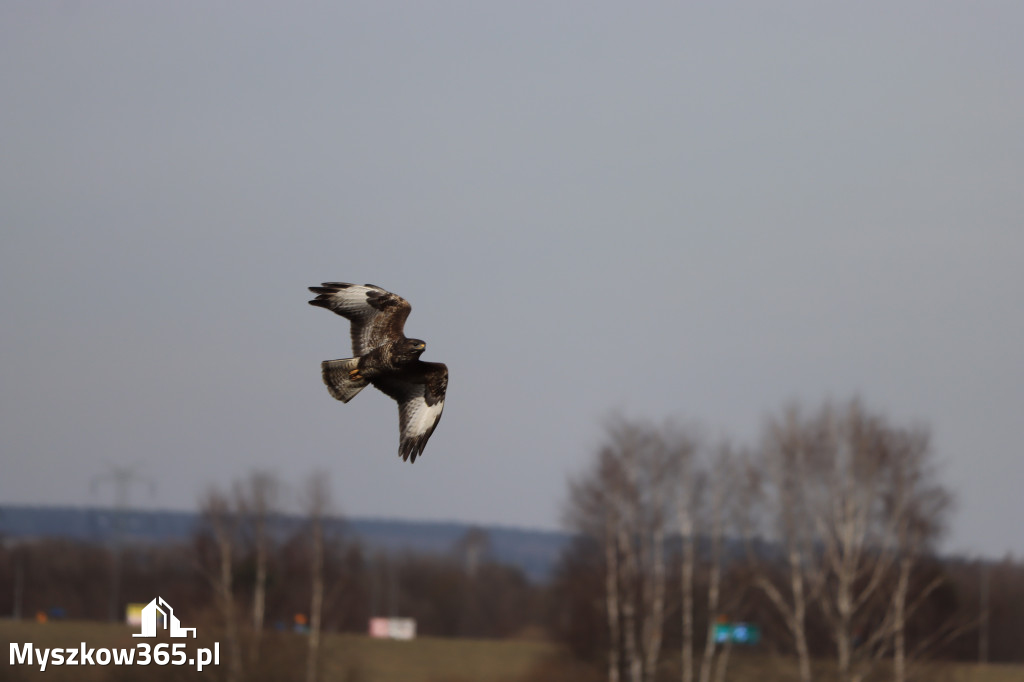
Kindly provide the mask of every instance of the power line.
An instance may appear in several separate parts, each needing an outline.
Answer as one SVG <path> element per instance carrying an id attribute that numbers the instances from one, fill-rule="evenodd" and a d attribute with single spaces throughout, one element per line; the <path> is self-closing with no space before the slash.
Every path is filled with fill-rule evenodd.
<path id="1" fill-rule="evenodd" d="M 109 471 L 93 477 L 90 487 L 91 492 L 95 495 L 100 485 L 109 482 L 113 485 L 114 501 L 112 520 L 113 535 L 111 553 L 111 570 L 108 609 L 108 618 L 113 622 L 121 621 L 120 598 L 120 590 L 123 536 L 125 525 L 125 512 L 128 508 L 130 488 L 136 483 L 147 483 L 151 494 L 156 495 L 157 481 L 139 474 L 135 465 L 109 465 Z"/>

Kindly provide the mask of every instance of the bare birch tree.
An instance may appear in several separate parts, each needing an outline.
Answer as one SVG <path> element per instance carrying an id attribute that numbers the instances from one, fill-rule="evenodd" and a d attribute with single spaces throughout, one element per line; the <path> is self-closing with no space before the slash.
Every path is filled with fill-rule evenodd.
<path id="1" fill-rule="evenodd" d="M 952 495 L 938 482 L 931 456 L 927 432 L 918 430 L 912 432 L 893 434 L 889 445 L 895 452 L 894 465 L 890 471 L 889 494 L 886 500 L 887 512 L 897 509 L 902 512 L 897 526 L 898 578 L 892 601 L 891 619 L 893 634 L 893 682 L 906 682 L 908 665 L 920 651 L 908 654 L 905 634 L 907 621 L 928 595 L 940 586 L 940 579 L 933 579 L 918 590 L 912 601 L 910 597 L 910 577 L 921 557 L 945 530 L 945 519 L 952 505 Z M 958 624 L 946 623 L 935 629 L 939 637 L 955 634 Z"/>
<path id="2" fill-rule="evenodd" d="M 775 533 L 787 555 L 790 585 L 786 593 L 763 573 L 756 580 L 786 622 L 795 642 L 803 682 L 811 680 L 806 628 L 808 609 L 814 607 L 824 620 L 835 648 L 839 682 L 862 682 L 881 658 L 893 653 L 897 679 L 905 675 L 904 628 L 910 613 L 937 585 L 926 586 L 913 598 L 909 593 L 915 556 L 941 526 L 948 495 L 929 475 L 927 439 L 923 432 L 894 428 L 882 417 L 868 413 L 856 399 L 838 408 L 826 404 L 819 412 L 805 419 L 794 407 L 771 423 L 757 464 L 766 475 L 767 485 L 758 488 L 767 515 L 775 521 Z"/>
<path id="3" fill-rule="evenodd" d="M 612 507 L 608 506 L 605 519 L 604 546 L 606 567 L 605 578 L 605 592 L 606 612 L 608 623 L 610 644 L 608 654 L 608 676 L 609 682 L 619 682 L 620 678 L 621 654 L 621 643 L 619 606 L 620 600 L 619 594 L 618 537 L 617 518 Z"/>
<path id="4" fill-rule="evenodd" d="M 838 410 L 827 406 L 806 426 L 820 438 L 823 479 L 820 483 L 818 504 L 812 509 L 822 549 L 817 594 L 821 608 L 830 625 L 837 650 L 838 671 L 841 682 L 862 682 L 880 658 L 893 654 L 895 676 L 905 678 L 905 624 L 910 612 L 941 583 L 934 581 L 921 587 L 916 595 L 909 594 L 911 573 L 919 552 L 934 539 L 943 525 L 948 493 L 932 479 L 927 435 L 923 431 L 894 428 L 881 416 L 869 414 L 856 399 Z"/>
<path id="5" fill-rule="evenodd" d="M 217 566 L 215 570 L 205 572 L 214 587 L 217 604 L 224 622 L 227 654 L 227 670 L 226 679 L 230 682 L 239 682 L 242 678 L 241 646 L 238 628 L 233 588 L 234 554 L 237 532 L 237 516 L 232 509 L 227 495 L 216 489 L 211 489 L 201 503 L 202 516 L 212 532 L 216 548 Z"/>
<path id="6" fill-rule="evenodd" d="M 325 543 L 324 538 L 324 520 L 330 509 L 330 495 L 326 475 L 319 471 L 309 479 L 307 497 L 307 507 L 310 523 L 311 545 L 310 565 L 311 575 L 311 598 L 306 673 L 305 682 L 316 682 L 319 675 L 319 654 L 325 577 L 324 570 Z"/>
<path id="7" fill-rule="evenodd" d="M 620 527 L 623 522 L 613 489 L 621 484 L 621 471 L 615 458 L 608 447 L 603 447 L 592 470 L 569 483 L 569 501 L 565 513 L 565 522 L 579 534 L 598 539 L 603 550 L 605 613 L 607 621 L 609 640 L 607 659 L 607 674 L 609 682 L 621 682 L 623 667 L 631 662 L 625 662 L 623 628 L 623 603 L 628 596 L 620 587 L 623 583 L 620 555 Z"/>
<path id="8" fill-rule="evenodd" d="M 617 419 L 608 426 L 606 444 L 600 449 L 594 468 L 583 477 L 571 483 L 567 520 L 577 531 L 598 539 L 604 549 L 605 567 L 605 600 L 609 634 L 608 679 L 614 682 L 624 678 L 632 682 L 649 682 L 655 679 L 662 647 L 666 592 L 665 543 L 675 482 L 676 461 L 662 433 L 651 427 Z"/>
<path id="9" fill-rule="evenodd" d="M 236 501 L 239 512 L 251 532 L 255 559 L 255 575 L 252 604 L 252 639 L 249 650 L 249 664 L 254 665 L 258 662 L 266 605 L 267 564 L 272 542 L 269 526 L 271 517 L 277 512 L 280 485 L 276 477 L 265 471 L 253 471 L 243 483 L 236 486 Z"/>
<path id="10" fill-rule="evenodd" d="M 802 426 L 804 442 L 809 442 L 815 466 L 808 471 L 805 495 L 810 501 L 807 511 L 811 516 L 820 545 L 819 570 L 812 573 L 816 597 L 830 628 L 837 652 L 837 671 L 841 682 L 859 682 L 888 645 L 885 628 L 877 626 L 872 636 L 864 632 L 874 615 L 875 598 L 885 587 L 894 564 L 897 527 L 903 514 L 904 499 L 895 499 L 896 505 L 884 514 L 882 505 L 886 472 L 893 464 L 893 454 L 888 447 L 886 427 L 878 417 L 867 414 L 856 400 L 838 411 L 829 406 Z"/>
<path id="11" fill-rule="evenodd" d="M 656 676 L 662 647 L 665 616 L 666 573 L 665 542 L 671 516 L 671 504 L 681 459 L 684 454 L 693 451 L 693 443 L 682 434 L 663 429 L 652 434 L 644 441 L 638 468 L 642 478 L 647 479 L 640 485 L 646 492 L 646 500 L 641 503 L 642 526 L 636 529 L 640 539 L 642 562 L 647 568 L 641 584 L 645 614 L 642 633 L 644 652 L 644 682 L 653 682 Z"/>
<path id="12" fill-rule="evenodd" d="M 716 653 L 715 628 L 715 621 L 722 602 L 721 593 L 722 568 L 726 521 L 726 510 L 730 499 L 735 497 L 735 457 L 731 448 L 727 443 L 722 443 L 716 451 L 709 476 L 710 503 L 708 529 L 711 545 L 711 554 L 708 571 L 707 611 L 708 615 L 704 647 L 701 662 L 699 682 L 711 682 Z M 728 660 L 729 642 L 719 653 L 716 679 L 724 679 Z"/>
<path id="13" fill-rule="evenodd" d="M 810 564 L 812 541 L 802 486 L 805 475 L 807 454 L 798 425 L 798 414 L 793 407 L 779 420 L 771 422 L 761 449 L 755 458 L 748 458 L 745 466 L 744 491 L 747 503 L 737 516 L 751 566 L 755 572 L 755 582 L 779 613 L 793 642 L 798 661 L 799 678 L 801 682 L 811 682 L 810 652 L 807 636 L 807 577 L 805 572 Z M 761 569 L 763 562 L 753 548 L 753 539 L 763 531 L 779 543 L 784 553 L 788 575 L 788 585 L 778 585 Z"/>
<path id="14" fill-rule="evenodd" d="M 696 445 L 692 440 L 679 433 L 673 440 L 671 447 L 677 462 L 679 477 L 676 504 L 678 527 L 682 545 L 680 575 L 682 640 L 681 645 L 681 678 L 683 682 L 693 682 L 694 676 L 694 577 L 696 561 L 697 519 L 700 512 L 700 499 L 704 476 L 696 461 Z"/>

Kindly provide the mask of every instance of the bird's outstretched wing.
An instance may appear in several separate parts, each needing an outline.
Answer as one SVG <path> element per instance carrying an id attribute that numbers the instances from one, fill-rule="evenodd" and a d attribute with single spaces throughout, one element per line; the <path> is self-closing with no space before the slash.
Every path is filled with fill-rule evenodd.
<path id="1" fill-rule="evenodd" d="M 448 381 L 447 367 L 441 363 L 417 362 L 415 367 L 393 376 L 371 380 L 377 388 L 398 402 L 400 422 L 400 437 L 399 454 L 403 460 L 415 461 L 422 452 L 441 418 Z"/>
<path id="2" fill-rule="evenodd" d="M 319 295 L 310 304 L 328 309 L 350 320 L 354 356 L 361 356 L 385 342 L 397 340 L 404 336 L 404 324 L 411 309 L 410 304 L 403 298 L 374 285 L 359 285 L 335 282 L 328 282 L 319 287 L 309 287 L 310 291 Z"/>

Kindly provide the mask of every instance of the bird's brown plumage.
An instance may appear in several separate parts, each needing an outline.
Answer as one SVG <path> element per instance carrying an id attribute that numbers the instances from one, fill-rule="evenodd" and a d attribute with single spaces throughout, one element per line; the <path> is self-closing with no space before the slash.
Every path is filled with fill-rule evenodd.
<path id="1" fill-rule="evenodd" d="M 318 296 L 308 303 L 333 311 L 351 321 L 351 335 L 354 358 L 322 362 L 322 377 L 332 396 L 346 403 L 369 383 L 398 402 L 400 421 L 400 457 L 413 461 L 421 455 L 442 414 L 449 372 L 444 364 L 418 360 L 426 346 L 421 340 L 404 337 L 404 324 L 412 307 L 406 300 L 377 286 L 330 282 L 309 289 Z"/>

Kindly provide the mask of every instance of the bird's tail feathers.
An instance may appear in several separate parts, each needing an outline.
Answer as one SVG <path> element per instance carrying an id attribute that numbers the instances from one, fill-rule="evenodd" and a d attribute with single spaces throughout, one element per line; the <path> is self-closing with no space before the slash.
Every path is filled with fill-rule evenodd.
<path id="1" fill-rule="evenodd" d="M 322 362 L 322 378 L 330 394 L 335 398 L 346 403 L 356 396 L 369 382 L 364 378 L 352 379 L 350 372 L 358 368 L 358 358 L 348 358 L 346 359 L 330 360 Z"/>

